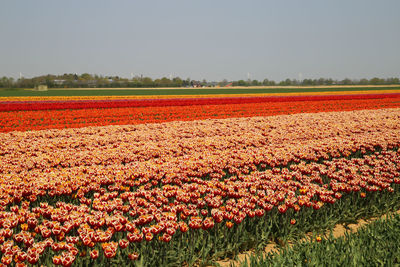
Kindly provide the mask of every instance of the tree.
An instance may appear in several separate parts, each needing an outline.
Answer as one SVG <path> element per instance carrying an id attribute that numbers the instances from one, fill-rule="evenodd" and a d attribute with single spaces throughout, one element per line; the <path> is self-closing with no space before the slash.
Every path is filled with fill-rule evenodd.
<path id="1" fill-rule="evenodd" d="M 386 78 L 386 83 L 389 84 L 399 84 L 400 81 L 399 78 L 388 78 L 387 80 Z"/>
<path id="2" fill-rule="evenodd" d="M 288 86 L 292 85 L 292 81 L 288 78 L 285 80 L 280 82 L 279 85 L 284 86 Z"/>
<path id="3" fill-rule="evenodd" d="M 171 80 L 168 78 L 165 77 L 161 78 L 161 86 L 163 87 L 167 87 L 171 86 Z"/>
<path id="4" fill-rule="evenodd" d="M 91 75 L 87 73 L 83 73 L 80 77 L 80 79 L 84 81 L 93 80 L 93 79 L 92 75 Z"/>
<path id="5" fill-rule="evenodd" d="M 353 81 L 351 79 L 347 78 L 346 78 L 340 82 L 342 83 L 340 84 L 345 85 L 352 85 L 353 83 Z"/>
<path id="6" fill-rule="evenodd" d="M 33 88 L 34 86 L 32 79 L 29 79 L 21 78 L 19 79 L 18 79 L 16 83 L 16 87 L 23 88 Z"/>
<path id="7" fill-rule="evenodd" d="M 302 84 L 302 85 L 309 86 L 313 85 L 313 83 L 312 79 L 303 79 Z"/>
<path id="8" fill-rule="evenodd" d="M 174 87 L 182 87 L 183 83 L 183 80 L 181 78 L 177 77 L 175 77 L 174 79 L 173 77 L 172 83 Z"/>
<path id="9" fill-rule="evenodd" d="M 271 86 L 275 85 L 275 81 L 266 79 L 264 79 L 262 83 L 262 85 L 267 86 Z"/>
<path id="10" fill-rule="evenodd" d="M 239 80 L 238 82 L 238 86 L 247 86 L 247 85 L 246 81 L 242 80 Z"/>
<path id="11" fill-rule="evenodd" d="M 0 88 L 12 88 L 14 85 L 14 79 L 11 77 L 5 77 L 5 76 L 0 79 Z"/>
<path id="12" fill-rule="evenodd" d="M 317 82 L 315 83 L 318 85 L 326 85 L 326 80 L 323 78 L 319 78 Z"/>
<path id="13" fill-rule="evenodd" d="M 386 82 L 382 79 L 375 77 L 370 80 L 370 84 L 375 85 L 381 85 L 385 83 Z"/>
<path id="14" fill-rule="evenodd" d="M 142 83 L 144 87 L 154 87 L 154 83 L 153 80 L 149 77 L 145 77 L 142 79 Z"/>
<path id="15" fill-rule="evenodd" d="M 49 76 L 50 75 L 48 75 L 45 80 L 45 84 L 50 88 L 54 87 L 54 78 Z"/>
<path id="16" fill-rule="evenodd" d="M 188 78 L 187 79 L 182 81 L 182 86 L 185 87 L 189 87 L 190 86 L 190 82 L 191 80 L 192 79 Z"/>

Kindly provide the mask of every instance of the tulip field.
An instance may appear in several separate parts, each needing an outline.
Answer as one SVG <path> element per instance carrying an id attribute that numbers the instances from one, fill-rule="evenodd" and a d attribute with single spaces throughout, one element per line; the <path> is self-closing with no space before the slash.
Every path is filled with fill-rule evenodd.
<path id="1" fill-rule="evenodd" d="M 345 94 L 341 91 L 333 92 L 322 92 L 318 94 L 314 92 L 272 94 L 223 94 L 213 95 L 209 94 L 197 95 L 163 95 L 155 96 L 151 95 L 127 96 L 80 96 L 76 97 L 62 96 L 0 97 L 0 132 L 52 129 L 73 128 L 92 126 L 118 125 L 152 123 L 156 123 L 172 121 L 187 121 L 220 118 L 245 117 L 317 112 L 391 108 L 400 107 L 400 90 L 396 88 L 391 90 L 380 90 L 350 91 Z"/>
<path id="2" fill-rule="evenodd" d="M 271 242 L 284 243 L 304 237 L 305 233 L 323 231 L 336 225 L 400 209 L 400 93 L 393 92 L 318 94 L 289 96 L 285 95 L 231 95 L 180 97 L 94 97 L 0 97 L 0 255 L 2 264 L 20 266 L 40 265 L 81 266 L 180 266 L 215 265 L 220 260 L 231 258 L 243 251 L 261 249 Z"/>

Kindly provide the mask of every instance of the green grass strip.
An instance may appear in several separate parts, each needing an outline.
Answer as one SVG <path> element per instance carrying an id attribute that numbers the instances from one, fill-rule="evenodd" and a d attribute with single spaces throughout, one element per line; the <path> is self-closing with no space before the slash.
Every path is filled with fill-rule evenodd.
<path id="1" fill-rule="evenodd" d="M 289 93 L 312 92 L 333 92 L 338 91 L 342 92 L 353 91 L 384 90 L 399 90 L 400 86 L 398 87 L 337 87 L 315 88 L 225 88 L 193 88 L 171 89 L 106 89 L 102 90 L 90 89 L 50 89 L 47 91 L 37 91 L 22 89 L 6 89 L 0 90 L 0 97 L 25 96 L 126 96 L 130 95 L 139 96 L 148 95 L 152 96 L 161 95 L 203 95 L 208 94 L 212 95 L 221 94 L 252 94 L 275 93 Z"/>
<path id="2" fill-rule="evenodd" d="M 266 255 L 258 254 L 250 257 L 242 266 L 396 266 L 400 265 L 400 214 L 390 215 L 387 218 L 378 220 L 362 227 L 356 233 L 346 233 L 344 237 L 335 238 L 331 237 L 320 242 L 315 242 L 315 235 L 312 240 L 304 241 L 293 246 L 285 248 L 280 251 Z"/>

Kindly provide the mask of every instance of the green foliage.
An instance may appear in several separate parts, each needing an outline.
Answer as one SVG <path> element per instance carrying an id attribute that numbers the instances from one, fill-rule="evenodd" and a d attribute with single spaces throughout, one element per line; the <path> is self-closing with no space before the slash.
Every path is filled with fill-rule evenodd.
<path id="1" fill-rule="evenodd" d="M 14 79 L 12 78 L 5 77 L 5 76 L 0 78 L 0 88 L 11 88 L 13 87 Z"/>
<path id="2" fill-rule="evenodd" d="M 323 239 L 320 243 L 314 241 L 315 236 L 309 240 L 297 243 L 296 245 L 282 249 L 280 251 L 266 255 L 260 254 L 252 255 L 242 266 L 392 266 L 400 264 L 400 234 L 400 214 L 392 216 L 388 216 L 387 219 L 380 219 L 366 226 L 361 227 L 356 233 L 346 233 L 344 237 Z"/>

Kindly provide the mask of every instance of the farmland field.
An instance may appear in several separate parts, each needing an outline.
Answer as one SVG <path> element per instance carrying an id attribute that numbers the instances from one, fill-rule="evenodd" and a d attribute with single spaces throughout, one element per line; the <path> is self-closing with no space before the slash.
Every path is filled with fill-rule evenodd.
<path id="1" fill-rule="evenodd" d="M 51 89 L 47 91 L 36 91 L 25 89 L 18 89 L 0 90 L 0 97 L 11 96 L 107 96 L 112 95 L 116 96 L 139 95 L 150 95 L 154 96 L 165 95 L 189 95 L 220 94 L 253 94 L 272 93 L 276 94 L 287 93 L 316 92 L 344 92 L 364 90 L 400 90 L 400 86 L 331 86 L 329 87 L 287 87 L 279 88 L 275 87 L 253 88 L 191 88 L 171 88 L 161 89 L 157 88 L 147 89 L 95 89 L 92 88 L 88 89 L 83 88 L 71 89 Z"/>
<path id="2" fill-rule="evenodd" d="M 196 91 L 192 89 L 132 90 L 130 95 L 123 95 L 124 90 L 95 90 L 69 91 L 65 90 L 41 92 L 0 91 L 0 136 L 0 254 L 2 264 L 34 264 L 71 266 L 110 265 L 166 266 L 214 264 L 219 260 L 233 257 L 243 251 L 263 248 L 273 241 L 284 244 L 290 240 L 302 239 L 307 232 L 325 231 L 337 224 L 386 213 L 400 208 L 400 90 L 393 87 L 356 88 L 221 89 Z"/>

